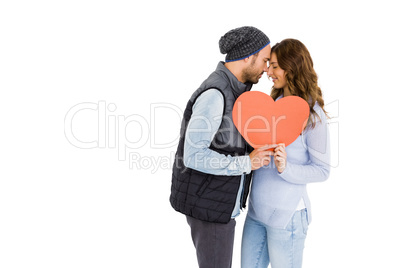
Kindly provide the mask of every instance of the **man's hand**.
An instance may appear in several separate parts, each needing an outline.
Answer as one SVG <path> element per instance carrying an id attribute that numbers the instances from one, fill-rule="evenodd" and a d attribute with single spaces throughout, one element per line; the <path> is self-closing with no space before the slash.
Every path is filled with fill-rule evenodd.
<path id="1" fill-rule="evenodd" d="M 269 164 L 271 160 L 270 156 L 274 154 L 273 151 L 268 150 L 274 148 L 278 145 L 266 145 L 264 146 L 259 148 L 252 151 L 249 156 L 250 157 L 252 170 L 255 170 L 260 168 L 261 167 Z"/>

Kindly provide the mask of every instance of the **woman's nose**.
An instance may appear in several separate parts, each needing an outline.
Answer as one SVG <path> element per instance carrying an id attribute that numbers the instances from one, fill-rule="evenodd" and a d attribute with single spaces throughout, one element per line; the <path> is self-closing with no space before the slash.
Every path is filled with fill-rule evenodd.
<path id="1" fill-rule="evenodd" d="M 269 69 L 267 71 L 267 75 L 270 76 L 274 73 L 272 72 L 273 70 L 271 66 L 270 66 L 266 69 Z"/>

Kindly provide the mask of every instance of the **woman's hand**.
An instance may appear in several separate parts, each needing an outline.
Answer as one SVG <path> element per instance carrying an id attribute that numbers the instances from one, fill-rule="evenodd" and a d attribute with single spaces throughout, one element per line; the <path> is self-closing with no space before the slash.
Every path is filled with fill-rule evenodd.
<path id="1" fill-rule="evenodd" d="M 279 173 L 281 173 L 285 170 L 286 166 L 287 158 L 287 154 L 285 148 L 285 144 L 281 143 L 283 144 L 278 144 L 274 151 L 274 161 L 276 166 Z"/>

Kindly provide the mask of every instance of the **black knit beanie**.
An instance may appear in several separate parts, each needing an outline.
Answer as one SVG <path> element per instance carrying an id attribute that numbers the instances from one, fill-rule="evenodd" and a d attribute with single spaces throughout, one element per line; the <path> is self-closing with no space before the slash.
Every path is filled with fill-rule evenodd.
<path id="1" fill-rule="evenodd" d="M 219 46 L 221 54 L 226 54 L 226 62 L 235 61 L 243 59 L 248 57 L 258 52 L 269 44 L 270 44 L 270 40 L 263 32 L 256 28 L 251 26 L 245 26 L 231 30 L 221 37 L 219 41 Z"/>

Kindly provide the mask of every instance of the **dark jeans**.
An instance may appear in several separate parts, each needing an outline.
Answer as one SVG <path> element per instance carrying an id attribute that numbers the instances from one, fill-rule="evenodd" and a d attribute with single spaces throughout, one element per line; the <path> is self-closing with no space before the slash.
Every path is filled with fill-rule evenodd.
<path id="1" fill-rule="evenodd" d="M 230 268 L 232 264 L 232 259 L 234 240 L 235 227 L 236 223 L 234 219 L 230 220 L 230 222 L 226 224 L 205 222 L 205 221 L 198 220 L 191 217 L 187 216 L 187 221 L 190 226 L 192 238 L 196 250 L 199 268 Z"/>

